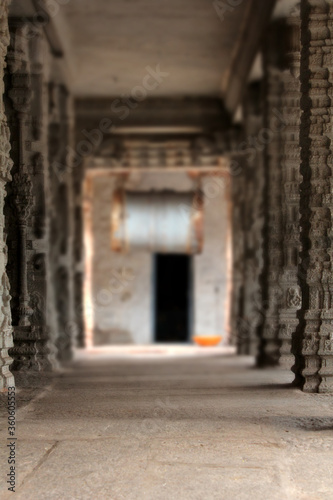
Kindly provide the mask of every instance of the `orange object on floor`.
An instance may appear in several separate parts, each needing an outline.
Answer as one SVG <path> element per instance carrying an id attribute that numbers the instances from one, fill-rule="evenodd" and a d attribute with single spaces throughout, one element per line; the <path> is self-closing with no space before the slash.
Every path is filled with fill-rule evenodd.
<path id="1" fill-rule="evenodd" d="M 201 346 L 213 346 L 217 345 L 221 342 L 222 338 L 222 336 L 216 336 L 218 335 L 214 336 L 194 336 L 193 339 L 195 343 Z"/>

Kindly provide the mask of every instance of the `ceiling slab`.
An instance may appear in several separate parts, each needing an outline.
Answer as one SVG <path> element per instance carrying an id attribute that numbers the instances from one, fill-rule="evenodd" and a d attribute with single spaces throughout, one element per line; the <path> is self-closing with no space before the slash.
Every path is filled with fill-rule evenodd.
<path id="1" fill-rule="evenodd" d="M 130 94 L 133 88 L 141 85 L 147 72 L 147 66 L 155 69 L 159 64 L 160 70 L 168 74 L 152 92 L 153 96 L 218 96 L 221 91 L 222 75 L 228 72 L 242 27 L 245 22 L 251 0 L 243 0 L 231 11 L 226 12 L 223 20 L 221 20 L 221 10 L 212 1 L 202 0 L 133 0 L 72 0 L 62 7 L 69 27 L 76 61 L 76 74 L 73 86 L 75 94 L 79 97 Z"/>
<path id="2" fill-rule="evenodd" d="M 66 62 L 69 86 L 75 97 L 100 99 L 116 96 L 124 100 L 129 96 L 140 95 L 140 88 L 144 87 L 143 98 L 220 97 L 224 102 L 225 107 L 232 115 L 238 105 L 265 28 L 269 22 L 276 0 L 154 0 L 35 0 L 12 0 L 11 16 L 32 16 L 33 10 L 49 10 L 50 23 L 55 30 L 48 33 L 56 46 L 60 40 L 64 50 L 54 49 L 53 53 L 62 54 Z M 277 0 L 281 4 L 289 4 L 292 0 Z M 151 75 L 157 73 L 162 76 L 153 79 Z"/>

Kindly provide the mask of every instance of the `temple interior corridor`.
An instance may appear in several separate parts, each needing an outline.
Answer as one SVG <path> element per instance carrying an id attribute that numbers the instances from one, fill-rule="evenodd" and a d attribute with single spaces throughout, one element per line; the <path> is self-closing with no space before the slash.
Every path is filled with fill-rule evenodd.
<path id="1" fill-rule="evenodd" d="M 328 395 L 308 395 L 290 385 L 291 377 L 287 371 L 267 369 L 263 372 L 254 368 L 254 358 L 210 352 L 206 354 L 180 352 L 173 355 L 152 352 L 112 354 L 102 358 L 86 357 L 81 353 L 78 360 L 61 374 L 31 402 L 18 401 L 22 408 L 18 413 L 20 471 L 17 498 L 28 500 L 51 498 L 55 499 L 72 498 L 82 499 L 109 498 L 116 500 L 222 499 L 291 500 L 315 500 L 332 498 L 330 478 L 333 459 L 332 400 Z M 11 492 L 5 493 L 2 482 L 1 499 L 11 498 Z M 3 428 L 0 437 L 6 437 Z"/>
<path id="2" fill-rule="evenodd" d="M 0 0 L 0 499 L 91 500 L 333 500 L 333 0 Z"/>

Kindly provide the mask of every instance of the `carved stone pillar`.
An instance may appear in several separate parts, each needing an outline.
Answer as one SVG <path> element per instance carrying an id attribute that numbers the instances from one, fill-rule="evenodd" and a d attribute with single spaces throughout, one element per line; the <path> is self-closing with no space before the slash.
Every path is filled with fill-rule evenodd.
<path id="1" fill-rule="evenodd" d="M 258 356 L 259 330 L 263 321 L 261 282 L 261 276 L 263 268 L 263 225 L 264 221 L 263 212 L 264 171 L 263 150 L 265 146 L 259 139 L 263 125 L 261 103 L 261 82 L 254 82 L 248 85 L 244 101 L 244 115 L 246 142 L 248 146 L 257 143 L 259 147 L 252 150 L 252 154 L 245 161 L 243 174 L 245 178 L 244 194 L 245 198 L 245 210 L 243 215 L 245 223 L 244 286 L 243 331 L 242 342 L 239 343 L 238 353 Z"/>
<path id="2" fill-rule="evenodd" d="M 33 119 L 32 124 L 32 134 L 33 138 L 31 159 L 34 201 L 32 212 L 32 223 L 31 232 L 33 251 L 33 256 L 31 262 L 31 270 L 33 277 L 30 288 L 31 302 L 34 312 L 32 319 L 33 326 L 38 328 L 45 340 L 44 353 L 49 363 L 48 368 L 58 368 L 57 350 L 51 329 L 52 319 L 54 312 L 54 305 L 52 301 L 53 284 L 50 278 L 50 261 L 49 257 L 50 237 L 49 209 L 50 199 L 50 186 L 48 156 L 49 97 L 48 92 L 52 60 L 48 53 L 48 43 L 43 30 L 35 28 L 31 42 L 30 55 L 30 66 L 32 86 L 34 98 L 31 106 Z"/>
<path id="3" fill-rule="evenodd" d="M 14 346 L 10 351 L 14 359 L 13 370 L 47 370 L 52 367 L 49 360 L 48 333 L 46 321 L 46 293 L 45 252 L 45 208 L 44 187 L 45 155 L 43 139 L 43 108 L 42 104 L 43 88 L 40 62 L 43 58 L 39 51 L 37 45 L 43 34 L 35 32 L 32 38 L 28 23 L 16 21 L 10 24 L 11 44 L 8 53 L 8 83 L 11 108 L 9 108 L 12 148 L 12 157 L 14 161 L 13 180 L 9 192 L 9 203 L 7 210 L 8 243 L 10 247 L 9 275 L 13 292 L 12 308 L 14 329 Z"/>
<path id="4" fill-rule="evenodd" d="M 75 224 L 75 205 L 73 183 L 73 166 L 71 157 L 66 153 L 65 162 L 67 175 L 66 176 L 66 184 L 68 200 L 67 225 L 67 247 L 66 258 L 68 273 L 68 282 L 69 298 L 68 305 L 69 309 L 68 316 L 68 321 L 66 331 L 66 335 L 69 340 L 66 358 L 72 359 L 73 350 L 78 344 L 79 330 L 76 321 L 75 299 L 76 295 L 75 282 L 76 271 L 75 266 L 74 252 Z M 74 107 L 73 100 L 67 89 L 63 88 L 64 110 L 66 125 L 67 145 L 74 149 L 74 130 L 75 126 L 74 119 Z"/>
<path id="5" fill-rule="evenodd" d="M 19 277 L 19 287 L 18 326 L 30 326 L 30 317 L 32 313 L 29 303 L 30 298 L 29 296 L 27 280 L 27 227 L 29 223 L 31 208 L 33 202 L 32 193 L 32 184 L 29 169 L 27 164 L 28 160 L 26 147 L 29 137 L 30 119 L 29 114 L 32 94 L 29 63 L 28 32 L 28 26 L 21 25 L 12 32 L 12 37 L 10 49 L 8 53 L 8 66 L 11 72 L 11 87 L 9 94 L 16 114 L 17 126 L 16 144 L 17 152 L 17 164 L 13 178 L 12 193 L 12 201 L 18 218 L 19 232 L 18 242 L 20 259 L 18 265 L 20 266 Z"/>
<path id="6" fill-rule="evenodd" d="M 245 181 L 243 173 L 243 165 L 241 175 L 232 176 L 231 181 L 232 209 L 232 247 L 233 263 L 232 286 L 231 317 L 231 344 L 237 346 L 238 351 L 241 351 L 244 341 L 247 337 L 248 333 L 247 325 L 243 321 L 244 297 L 244 247 L 245 243 L 244 239 L 245 231 L 244 225 L 245 195 Z M 230 144 L 230 151 L 237 152 L 242 141 L 243 137 L 243 129 L 235 129 L 231 131 Z M 235 157 L 238 164 L 242 164 L 242 158 Z"/>
<path id="7" fill-rule="evenodd" d="M 56 325 L 52 325 L 56 332 L 56 338 L 57 356 L 59 361 L 66 361 L 72 358 L 72 348 L 76 345 L 77 327 L 75 319 L 74 289 L 74 216 L 73 189 L 72 185 L 73 169 L 67 151 L 67 147 L 71 143 L 73 130 L 73 119 L 71 99 L 66 88 L 62 85 L 51 85 L 49 89 L 50 95 L 49 151 L 49 169 L 51 192 L 50 220 L 51 234 L 50 260 L 51 264 L 51 280 L 54 287 L 54 305 L 56 313 Z"/>
<path id="8" fill-rule="evenodd" d="M 301 330 L 303 339 L 301 356 L 297 358 L 297 368 L 302 374 L 304 378 L 303 390 L 307 392 L 333 392 L 333 347 L 332 328 L 333 320 L 332 297 L 332 210 L 333 206 L 332 195 L 333 190 L 332 173 L 333 166 L 331 145 L 332 135 L 332 14 L 332 1 L 314 0 L 305 0 L 301 5 L 301 37 L 302 41 L 301 70 L 302 109 L 300 139 L 301 149 L 301 173 L 303 177 L 301 188 L 301 234 L 303 246 L 302 260 L 300 268 L 303 287 L 303 306 L 301 318 Z"/>
<path id="9" fill-rule="evenodd" d="M 28 289 L 28 278 L 27 273 L 28 269 L 27 242 L 27 236 L 30 213 L 33 201 L 32 192 L 32 183 L 27 169 L 25 163 L 20 163 L 19 172 L 13 175 L 13 193 L 12 198 L 14 203 L 18 221 L 19 231 L 19 252 L 20 260 L 19 264 L 20 268 L 19 309 L 18 308 L 19 318 L 18 325 L 25 327 L 30 326 L 30 316 L 34 313 L 30 306 L 30 297 Z M 19 117 L 19 127 L 20 133 L 24 137 L 23 130 L 24 130 L 23 119 Z M 23 158 L 23 152 L 20 146 L 20 151 Z"/>
<path id="10" fill-rule="evenodd" d="M 328 110 L 328 122 L 324 122 L 324 134 L 328 137 L 329 141 L 330 153 L 327 160 L 330 173 L 329 185 L 327 192 L 323 198 L 323 205 L 326 209 L 330 220 L 327 243 L 328 244 L 327 253 L 329 257 L 329 263 L 326 263 L 325 269 L 323 274 L 324 290 L 324 309 L 322 312 L 322 322 L 320 332 L 319 349 L 318 353 L 321 358 L 321 367 L 319 373 L 321 377 L 321 382 L 319 388 L 319 392 L 333 392 L 333 0 L 328 0 L 327 25 L 328 30 L 323 49 L 323 66 L 328 70 L 328 83 L 327 94 L 330 100 L 330 104 Z"/>
<path id="11" fill-rule="evenodd" d="M 292 352 L 292 345 L 299 321 L 297 315 L 297 311 L 301 306 L 301 292 L 298 282 L 298 269 L 300 246 L 299 206 L 300 194 L 300 152 L 299 141 L 300 119 L 300 82 L 299 78 L 300 72 L 300 7 L 296 6 L 287 19 L 286 39 L 288 43 L 288 51 L 286 63 L 288 67 L 283 73 L 283 82 L 284 86 L 282 100 L 283 115 L 286 125 L 282 132 L 283 144 L 283 154 L 281 163 L 283 191 L 282 197 L 283 217 L 283 269 L 279 281 L 282 293 L 282 302 L 279 314 L 280 323 L 279 330 L 279 338 L 281 342 L 280 353 L 280 366 L 291 369 L 294 363 L 294 356 Z"/>
<path id="12" fill-rule="evenodd" d="M 10 150 L 9 135 L 9 130 L 6 119 L 3 99 L 4 89 L 4 85 L 3 81 L 5 65 L 5 58 L 9 42 L 8 21 L 8 7 L 9 1 L 5 0 L 0 0 L 0 133 L 0 233 L 0 275 L 1 279 L 0 290 L 0 385 L 0 391 L 14 385 L 14 378 L 9 368 L 12 360 L 7 351 L 13 346 L 11 311 L 10 308 L 10 288 L 8 278 L 6 272 L 7 254 L 7 250 L 4 232 L 4 214 L 3 216 L 6 183 L 11 179 L 10 171 L 12 166 L 12 162 L 9 155 Z"/>
<path id="13" fill-rule="evenodd" d="M 83 312 L 83 254 L 82 250 L 83 246 L 82 236 L 83 232 L 82 209 L 81 204 L 77 203 L 81 200 L 81 193 L 77 194 L 74 185 L 73 188 L 73 196 L 75 200 L 74 215 L 74 235 L 75 235 L 73 243 L 73 260 L 75 268 L 74 285 L 74 307 L 75 315 L 74 322 L 76 330 L 75 334 L 76 342 L 76 347 L 84 347 L 85 343 L 84 333 Z"/>
<path id="14" fill-rule="evenodd" d="M 282 74 L 280 61 L 281 33 L 282 28 L 280 22 L 274 22 L 269 28 L 264 44 L 265 102 L 264 118 L 265 122 L 262 134 L 266 135 L 265 164 L 266 178 L 265 215 L 266 219 L 264 231 L 265 237 L 264 269 L 263 276 L 265 292 L 264 299 L 266 310 L 259 355 L 257 360 L 259 366 L 277 365 L 279 360 L 279 348 L 280 342 L 278 338 L 279 324 L 279 310 L 281 299 L 281 291 L 279 283 L 279 279 L 282 268 L 282 243 L 282 209 L 281 205 L 282 185 L 281 172 L 282 138 L 281 132 L 283 128 L 281 117 Z"/>
<path id="15" fill-rule="evenodd" d="M 75 289 L 74 298 L 75 320 L 76 330 L 75 334 L 77 347 L 85 347 L 84 316 L 84 298 L 83 294 L 84 276 L 84 259 L 83 250 L 84 246 L 83 239 L 83 197 L 84 172 L 83 161 L 77 162 L 75 168 L 72 168 L 72 193 L 74 208 L 74 230 L 73 253 L 73 260 L 75 268 Z M 75 140 L 79 141 L 79 134 L 75 133 Z"/>

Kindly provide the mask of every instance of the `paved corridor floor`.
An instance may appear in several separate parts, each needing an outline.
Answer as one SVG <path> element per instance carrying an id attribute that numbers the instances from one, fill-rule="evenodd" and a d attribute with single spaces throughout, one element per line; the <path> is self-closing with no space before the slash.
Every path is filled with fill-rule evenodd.
<path id="1" fill-rule="evenodd" d="M 93 357 L 77 361 L 63 373 L 56 376 L 51 384 L 18 411 L 17 434 L 17 450 L 18 486 L 14 497 L 20 499 L 132 499 L 163 500 L 208 499 L 238 500 L 333 499 L 333 396 L 304 394 L 290 385 L 290 374 L 280 370 L 255 370 L 251 358 L 222 355 L 163 357 L 142 357 L 102 359 L 99 363 Z M 6 491 L 5 476 L 7 472 L 6 423 L 1 419 L 1 498 L 11 498 L 13 494 Z"/>

